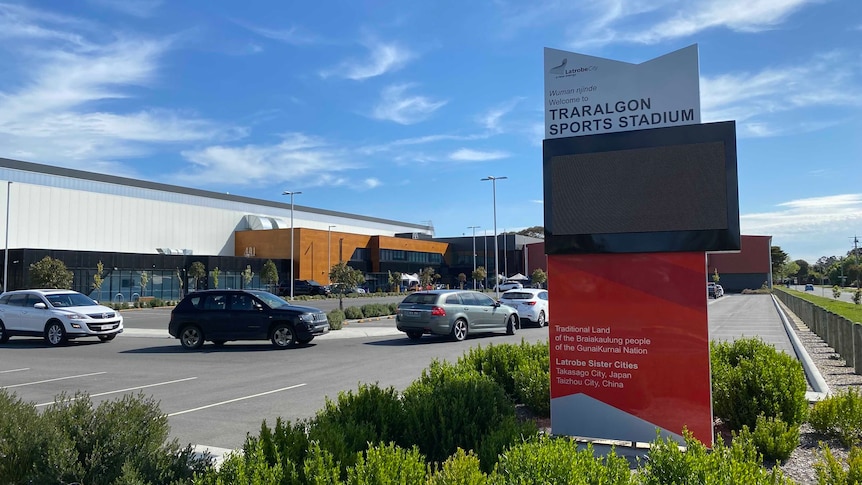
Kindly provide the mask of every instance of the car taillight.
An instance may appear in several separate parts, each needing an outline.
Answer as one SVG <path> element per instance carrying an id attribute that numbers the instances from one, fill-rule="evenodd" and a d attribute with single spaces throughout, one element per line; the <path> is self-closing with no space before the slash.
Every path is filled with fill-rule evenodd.
<path id="1" fill-rule="evenodd" d="M 446 314 L 445 310 L 441 307 L 436 307 L 436 306 L 432 309 L 431 314 L 433 316 L 446 316 Z"/>
<path id="2" fill-rule="evenodd" d="M 528 301 L 523 303 L 526 305 L 531 306 L 537 305 L 535 301 Z"/>

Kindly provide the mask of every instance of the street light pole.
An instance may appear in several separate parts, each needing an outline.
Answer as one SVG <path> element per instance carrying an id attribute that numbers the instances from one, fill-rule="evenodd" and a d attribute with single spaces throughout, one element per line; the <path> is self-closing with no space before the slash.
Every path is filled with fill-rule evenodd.
<path id="1" fill-rule="evenodd" d="M 9 219 L 10 213 L 10 203 L 11 181 L 7 181 L 6 217 L 5 238 L 4 263 L 3 286 L 3 292 L 7 291 L 9 251 L 9 229 L 10 223 Z"/>
<path id="2" fill-rule="evenodd" d="M 332 228 L 337 227 L 338 226 L 333 225 L 329 225 L 328 228 L 328 266 L 327 271 L 331 273 L 331 233 Z M 329 273 L 327 273 L 327 280 L 329 280 Z"/>
<path id="3" fill-rule="evenodd" d="M 290 235 L 290 299 L 292 302 L 294 298 L 294 224 L 294 196 L 303 193 L 299 191 L 284 191 L 283 195 L 290 195 L 290 204 L 291 208 L 290 213 L 291 228 Z"/>
<path id="4" fill-rule="evenodd" d="M 473 256 L 473 274 L 471 274 L 471 278 L 473 281 L 473 289 L 476 290 L 476 281 L 475 277 L 476 267 L 476 246 L 475 233 L 475 229 L 481 226 L 468 226 L 468 228 L 472 229 Z"/>
<path id="5" fill-rule="evenodd" d="M 499 273 L 498 260 L 499 256 L 498 247 L 496 219 L 496 181 L 507 179 L 507 176 L 489 176 L 480 180 L 482 181 L 492 181 L 493 205 L 493 215 L 494 237 L 494 246 L 495 254 L 494 258 L 495 264 L 495 294 L 497 299 L 499 299 L 499 279 L 498 277 Z"/>

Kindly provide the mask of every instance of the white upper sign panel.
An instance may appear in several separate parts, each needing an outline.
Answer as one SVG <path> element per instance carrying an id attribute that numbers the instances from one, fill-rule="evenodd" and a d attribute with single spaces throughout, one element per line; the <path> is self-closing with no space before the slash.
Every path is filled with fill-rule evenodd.
<path id="1" fill-rule="evenodd" d="M 548 139 L 700 123 L 699 67 L 697 45 L 693 45 L 640 64 L 633 64 L 548 48 L 544 49 L 545 81 L 545 138 Z"/>

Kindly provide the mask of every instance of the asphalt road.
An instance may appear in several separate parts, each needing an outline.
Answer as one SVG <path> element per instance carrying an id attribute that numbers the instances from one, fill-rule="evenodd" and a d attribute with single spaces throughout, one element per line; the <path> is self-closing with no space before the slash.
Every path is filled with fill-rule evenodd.
<path id="1" fill-rule="evenodd" d="M 94 403 L 139 390 L 159 401 L 161 410 L 168 414 L 173 436 L 182 442 L 222 448 L 240 447 L 247 433 L 257 434 L 263 419 L 273 426 L 277 417 L 292 421 L 313 416 L 324 404 L 327 397 L 335 399 L 340 391 L 355 390 L 361 382 L 404 389 L 435 359 L 455 361 L 472 346 L 547 340 L 548 328 L 521 329 L 514 337 L 498 334 L 469 338 L 464 342 L 454 342 L 442 337 L 424 337 L 418 342 L 409 341 L 403 334 L 352 338 L 318 338 L 305 347 L 277 351 L 269 342 L 230 342 L 220 349 L 207 344 L 201 351 L 190 352 L 183 349 L 176 340 L 166 337 L 135 337 L 122 334 L 109 344 L 93 339 L 74 340 L 66 347 L 47 348 L 40 339 L 14 338 L 0 347 L 0 385 L 43 409 L 61 392 L 72 394 L 79 390 L 89 394 Z M 168 310 L 157 309 L 123 312 L 130 328 L 167 328 Z M 393 319 L 383 319 L 359 325 L 388 329 L 395 332 Z"/>

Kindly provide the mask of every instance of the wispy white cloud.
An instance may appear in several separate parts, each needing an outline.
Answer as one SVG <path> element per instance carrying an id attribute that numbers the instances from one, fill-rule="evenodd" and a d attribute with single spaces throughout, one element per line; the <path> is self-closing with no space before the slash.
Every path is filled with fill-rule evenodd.
<path id="1" fill-rule="evenodd" d="M 263 37 L 293 45 L 299 45 L 316 44 L 324 41 L 321 37 L 300 26 L 293 26 L 279 29 L 263 27 L 251 24 L 245 21 L 234 19 L 235 23 Z"/>
<path id="2" fill-rule="evenodd" d="M 338 176 L 339 172 L 358 167 L 355 163 L 349 161 L 346 153 L 330 146 L 323 140 L 300 133 L 291 133 L 284 136 L 281 142 L 269 145 L 251 144 L 240 146 L 217 145 L 198 150 L 186 150 L 181 153 L 192 164 L 191 168 L 172 175 L 172 179 L 199 186 L 204 185 L 223 185 L 227 179 L 232 185 L 245 186 L 289 182 L 301 186 L 342 185 L 347 182 L 346 177 Z"/>
<path id="3" fill-rule="evenodd" d="M 405 125 L 414 124 L 425 120 L 437 110 L 447 104 L 447 101 L 435 100 L 425 96 L 407 94 L 407 90 L 411 88 L 413 84 L 399 84 L 386 87 L 381 94 L 381 98 L 372 113 L 372 118 L 390 121 Z"/>
<path id="4" fill-rule="evenodd" d="M 776 205 L 776 210 L 765 212 L 744 214 L 739 217 L 743 234 L 752 234 L 773 235 L 775 245 L 794 247 L 798 254 L 792 255 L 794 259 L 804 259 L 812 261 L 823 255 L 845 254 L 846 239 L 851 233 L 854 227 L 862 227 L 862 193 L 856 193 L 799 199 L 783 202 Z M 812 251 L 820 251 L 829 246 L 829 241 L 833 242 L 832 254 L 816 254 Z"/>
<path id="5" fill-rule="evenodd" d="M 524 99 L 521 96 L 502 103 L 489 109 L 478 117 L 478 123 L 491 133 L 500 133 L 506 130 L 503 125 L 503 118 L 514 110 L 513 109 Z"/>
<path id="6" fill-rule="evenodd" d="M 148 17 L 152 15 L 156 9 L 162 5 L 163 0 L 88 0 L 89 2 L 98 6 L 110 8 L 126 14 L 138 17 Z"/>
<path id="7" fill-rule="evenodd" d="M 788 132 L 811 131 L 828 127 L 839 121 L 813 123 L 805 118 L 796 124 L 784 115 L 789 112 L 824 107 L 848 108 L 862 106 L 862 71 L 843 54 L 835 52 L 784 67 L 769 67 L 754 73 L 732 73 L 716 76 L 701 76 L 702 117 L 706 121 L 733 119 L 739 123 L 741 136 L 771 136 Z M 808 82 L 811 79 L 817 79 L 817 85 L 813 89 Z"/>
<path id="8" fill-rule="evenodd" d="M 361 59 L 349 59 L 342 62 L 337 66 L 320 72 L 320 77 L 327 78 L 333 76 L 342 77 L 359 81 L 378 76 L 401 69 L 417 55 L 407 48 L 393 42 L 387 43 L 371 40 L 364 44 L 369 51 L 368 57 Z"/>
<path id="9" fill-rule="evenodd" d="M 373 189 L 378 187 L 382 185 L 382 183 L 379 179 L 375 178 L 366 178 L 363 182 L 364 187 L 368 189 Z"/>
<path id="10" fill-rule="evenodd" d="M 497 160 L 507 158 L 509 154 L 502 151 L 482 151 L 464 148 L 461 148 L 449 154 L 448 159 L 456 161 L 482 161 Z"/>

